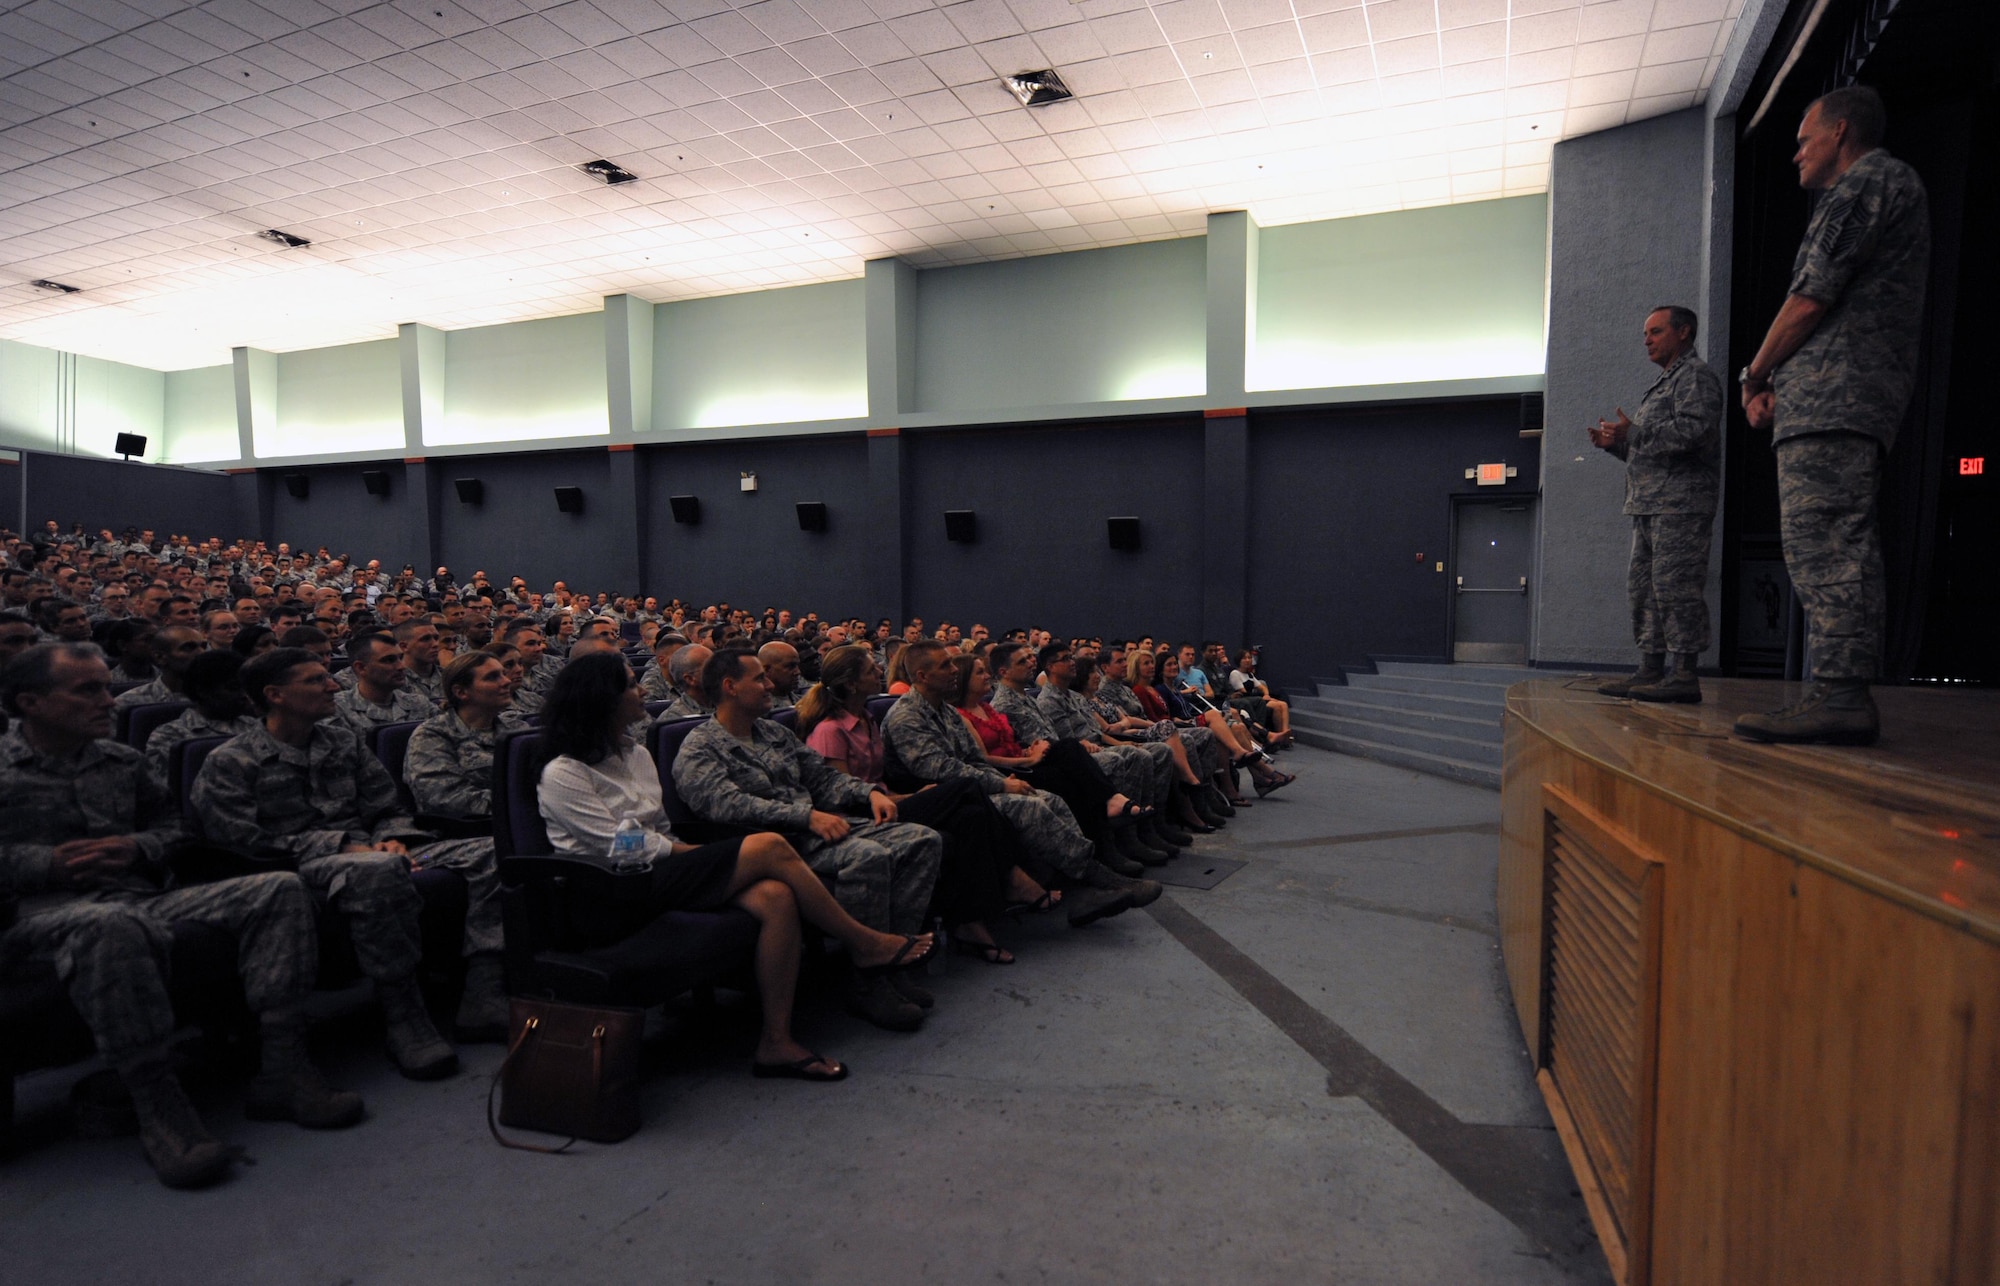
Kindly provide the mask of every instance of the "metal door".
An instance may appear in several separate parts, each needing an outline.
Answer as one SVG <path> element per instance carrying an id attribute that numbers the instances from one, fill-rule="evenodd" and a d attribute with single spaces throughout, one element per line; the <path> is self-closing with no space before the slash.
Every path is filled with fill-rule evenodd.
<path id="1" fill-rule="evenodd" d="M 1455 505 L 1454 537 L 1453 660 L 1463 662 L 1518 663 L 1526 661 L 1530 622 L 1529 575 L 1532 564 L 1534 525 L 1533 501 L 1524 497 L 1496 498 L 1489 500 L 1464 500 Z"/>

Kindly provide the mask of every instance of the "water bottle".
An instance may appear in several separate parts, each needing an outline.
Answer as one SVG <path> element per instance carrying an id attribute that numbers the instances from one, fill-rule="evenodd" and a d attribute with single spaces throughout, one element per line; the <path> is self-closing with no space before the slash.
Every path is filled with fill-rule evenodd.
<path id="1" fill-rule="evenodd" d="M 610 864 L 614 872 L 629 872 L 649 870 L 652 864 L 647 852 L 646 831 L 636 819 L 628 816 L 621 820 L 614 834 L 609 851 Z"/>

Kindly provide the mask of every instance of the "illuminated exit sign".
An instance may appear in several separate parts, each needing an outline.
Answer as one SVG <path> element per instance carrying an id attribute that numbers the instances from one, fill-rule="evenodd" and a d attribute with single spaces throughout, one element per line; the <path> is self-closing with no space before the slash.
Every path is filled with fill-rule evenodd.
<path id="1" fill-rule="evenodd" d="M 1465 479 L 1475 481 L 1480 486 L 1488 486 L 1503 485 L 1518 474 L 1518 468 L 1501 463 L 1482 463 L 1464 470 Z"/>
<path id="2" fill-rule="evenodd" d="M 1961 476 L 1978 476 L 1983 475 L 1985 462 L 1984 457 L 1962 457 L 1959 461 L 1959 467 L 1958 471 Z"/>

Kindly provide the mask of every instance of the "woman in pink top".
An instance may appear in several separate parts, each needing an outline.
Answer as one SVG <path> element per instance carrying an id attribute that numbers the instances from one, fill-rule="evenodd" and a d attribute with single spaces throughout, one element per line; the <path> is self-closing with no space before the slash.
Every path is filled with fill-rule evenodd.
<path id="1" fill-rule="evenodd" d="M 935 908 L 945 921 L 956 949 L 997 965 L 1012 964 L 1014 955 L 995 941 L 988 922 L 1004 910 L 1049 910 L 1060 904 L 1060 894 L 1046 890 L 1021 867 L 1023 852 L 1012 829 L 975 782 L 962 780 L 931 785 L 912 795 L 895 795 L 899 820 L 932 827 L 946 837 L 944 859 L 934 896 Z M 866 645 L 844 645 L 829 652 L 822 662 L 821 678 L 797 704 L 797 731 L 809 747 L 844 772 L 870 782 L 882 782 L 885 747 L 879 727 L 867 709 L 867 701 L 881 692 L 882 675 Z"/>

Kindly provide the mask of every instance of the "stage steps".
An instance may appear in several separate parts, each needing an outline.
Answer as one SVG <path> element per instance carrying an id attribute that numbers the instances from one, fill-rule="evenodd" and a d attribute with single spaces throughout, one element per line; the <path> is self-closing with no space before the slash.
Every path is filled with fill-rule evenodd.
<path id="1" fill-rule="evenodd" d="M 1527 666 L 1379 661 L 1374 674 L 1350 672 L 1343 683 L 1320 680 L 1310 692 L 1291 691 L 1292 725 L 1299 741 L 1324 749 L 1365 757 L 1423 772 L 1498 789 L 1501 783 L 1502 743 L 1501 716 L 1507 687 L 1527 679 L 1557 677 Z"/>

